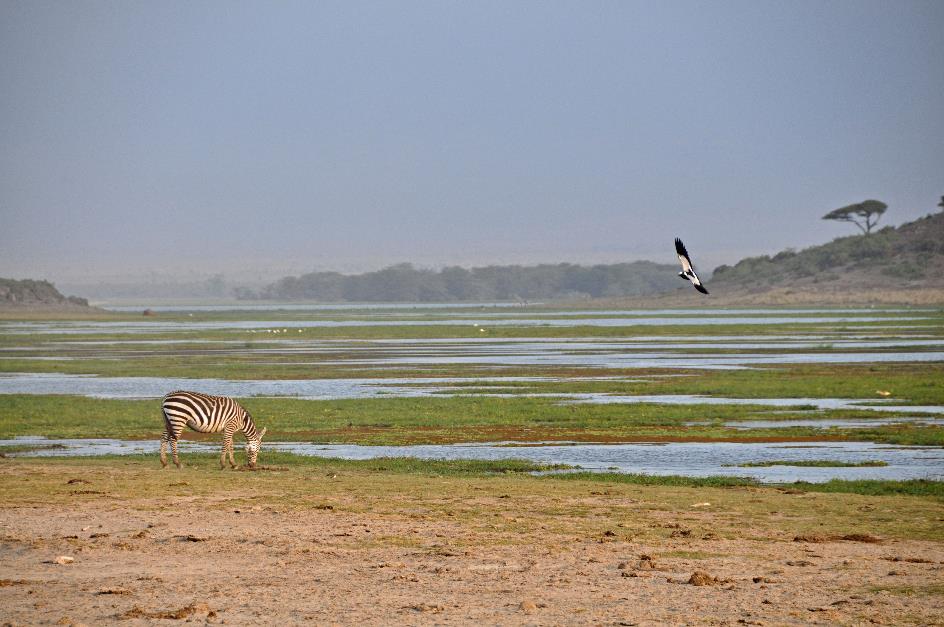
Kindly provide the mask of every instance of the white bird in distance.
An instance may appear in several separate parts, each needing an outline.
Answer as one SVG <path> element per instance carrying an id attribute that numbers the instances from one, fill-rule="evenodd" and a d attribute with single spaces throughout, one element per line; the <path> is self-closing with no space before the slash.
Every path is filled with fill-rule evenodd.
<path id="1" fill-rule="evenodd" d="M 675 242 L 675 248 L 682 267 L 682 272 L 678 273 L 680 277 L 686 280 L 691 281 L 696 290 L 704 294 L 709 293 L 700 280 L 694 270 L 694 268 L 687 251 L 684 245 L 680 239 L 676 237 Z"/>

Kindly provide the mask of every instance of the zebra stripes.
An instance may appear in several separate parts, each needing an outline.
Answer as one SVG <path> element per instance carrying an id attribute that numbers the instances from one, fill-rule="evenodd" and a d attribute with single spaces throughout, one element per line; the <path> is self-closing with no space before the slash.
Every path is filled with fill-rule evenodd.
<path id="1" fill-rule="evenodd" d="M 232 398 L 185 391 L 174 391 L 163 397 L 162 408 L 165 425 L 165 433 L 161 436 L 160 455 L 162 467 L 167 467 L 166 450 L 167 441 L 171 443 L 174 464 L 181 468 L 177 450 L 178 440 L 185 426 L 195 431 L 203 433 L 216 433 L 222 431 L 224 435 L 220 461 L 221 469 L 225 467 L 225 456 L 229 452 L 229 463 L 232 468 L 236 467 L 233 452 L 233 436 L 238 431 L 243 431 L 247 441 L 246 450 L 249 467 L 255 466 L 265 429 L 258 431 L 250 414 Z"/>

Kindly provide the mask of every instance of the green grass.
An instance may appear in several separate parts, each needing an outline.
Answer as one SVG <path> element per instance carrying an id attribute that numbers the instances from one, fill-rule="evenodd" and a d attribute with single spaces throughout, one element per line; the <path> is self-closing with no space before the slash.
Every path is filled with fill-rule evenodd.
<path id="1" fill-rule="evenodd" d="M 944 482 L 919 479 L 900 481 L 874 480 L 841 480 L 836 479 L 821 483 L 798 482 L 788 485 L 792 488 L 808 492 L 837 493 L 851 493 L 874 496 L 904 495 L 930 497 L 944 501 Z"/>
<path id="2" fill-rule="evenodd" d="M 481 477 L 561 471 L 575 468 L 565 464 L 546 464 L 520 459 L 486 460 L 426 460 L 413 457 L 382 457 L 365 460 L 360 460 L 300 455 L 283 452 L 266 451 L 258 460 L 259 472 L 299 469 L 313 470 L 335 473 L 355 471 L 362 472 L 453 477 Z M 135 455 L 101 455 L 78 458 L 68 457 L 18 458 L 18 461 L 39 462 L 87 463 L 96 465 L 109 464 L 119 465 L 136 464 L 159 466 L 157 454 L 139 454 Z M 219 456 L 215 454 L 187 453 L 180 456 L 181 461 L 186 468 L 210 471 L 219 470 Z M 242 466 L 245 461 L 244 456 L 237 454 L 237 462 Z M 167 472 L 174 471 L 171 466 Z"/>
<path id="3" fill-rule="evenodd" d="M 268 428 L 267 440 L 376 444 L 452 443 L 467 441 L 538 441 L 547 439 L 607 441 L 712 440 L 749 441 L 753 440 L 826 439 L 861 440 L 932 445 L 944 445 L 944 428 L 936 426 L 892 425 L 860 429 L 769 428 L 754 430 L 740 430 L 722 426 L 723 421 L 796 416 L 811 417 L 810 413 L 775 413 L 773 408 L 748 405 L 587 404 L 561 405 L 553 398 L 503 398 L 462 396 L 418 398 L 381 398 L 323 401 L 282 398 L 252 398 L 241 401 L 260 425 Z M 70 396 L 44 395 L 0 395 L 0 439 L 29 435 L 56 438 L 106 437 L 124 439 L 159 438 L 164 429 L 159 400 L 109 400 Z M 845 417 L 845 412 L 818 412 L 815 417 Z M 186 431 L 184 438 L 208 438 Z M 208 436 L 212 442 L 220 436 Z"/>
<path id="4" fill-rule="evenodd" d="M 619 473 L 611 472 L 601 473 L 585 471 L 579 472 L 568 472 L 551 474 L 546 477 L 562 480 L 604 482 L 608 483 L 653 486 L 700 487 L 716 487 L 757 486 L 761 485 L 757 480 L 747 477 L 716 476 L 702 477 L 693 477 L 677 475 L 652 475 L 636 473 Z"/>
<path id="5" fill-rule="evenodd" d="M 806 467 L 881 467 L 888 466 L 887 462 L 875 460 L 869 460 L 858 462 L 847 462 L 832 460 L 801 460 L 795 461 L 783 460 L 751 462 L 735 465 L 738 467 L 762 467 L 783 466 Z"/>
<path id="6" fill-rule="evenodd" d="M 16 445 L 0 445 L 0 456 L 4 456 L 10 454 L 29 452 L 43 450 L 49 450 L 62 449 L 67 448 L 63 445 L 57 444 L 20 444 Z"/>
<path id="7" fill-rule="evenodd" d="M 265 452 L 260 455 L 259 465 L 264 469 L 252 474 L 268 475 L 270 470 L 317 472 L 329 475 L 354 472 L 380 476 L 476 477 L 520 476 L 536 482 L 555 484 L 559 482 L 678 488 L 704 488 L 776 490 L 781 489 L 788 492 L 854 494 L 869 496 L 907 496 L 928 498 L 944 502 L 944 482 L 924 480 L 891 481 L 883 480 L 833 480 L 823 483 L 798 482 L 786 484 L 764 484 L 752 478 L 731 476 L 692 477 L 677 475 L 666 476 L 629 473 L 571 471 L 572 467 L 561 464 L 543 464 L 520 459 L 500 460 L 426 460 L 410 457 L 390 457 L 360 460 L 297 455 L 283 452 Z M 30 465 L 80 465 L 98 468 L 119 467 L 138 467 L 160 469 L 156 454 L 147 455 L 68 457 L 19 458 L 4 461 Z M 229 470 L 219 471 L 219 456 L 214 454 L 189 453 L 180 457 L 187 471 L 218 473 L 226 477 Z M 551 489 L 535 485 L 537 491 Z M 171 467 L 166 473 L 176 472 Z"/>
<path id="8" fill-rule="evenodd" d="M 786 484 L 762 484 L 757 480 L 747 477 L 712 476 L 708 477 L 691 477 L 676 475 L 660 476 L 643 474 L 599 473 L 585 472 L 570 472 L 548 475 L 556 479 L 653 486 L 698 487 L 723 487 L 732 488 L 754 486 L 780 487 L 803 492 L 836 493 L 847 493 L 874 496 L 902 495 L 928 497 L 944 501 L 944 481 L 917 480 L 843 480 L 835 479 L 823 483 L 797 482 Z"/>

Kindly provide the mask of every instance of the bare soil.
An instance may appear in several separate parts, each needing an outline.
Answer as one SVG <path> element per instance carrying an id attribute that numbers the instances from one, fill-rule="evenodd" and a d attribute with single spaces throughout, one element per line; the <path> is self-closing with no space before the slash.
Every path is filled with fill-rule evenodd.
<path id="1" fill-rule="evenodd" d="M 940 503 L 912 498 L 787 493 L 771 489 L 697 489 L 546 480 L 524 477 L 466 478 L 356 473 L 342 476 L 293 468 L 264 473 L 233 473 L 191 468 L 163 471 L 136 463 L 97 467 L 2 460 L 0 478 L 0 622 L 11 624 L 260 624 L 612 624 L 944 624 L 944 544 L 939 540 L 944 511 Z M 90 489 L 73 494 L 76 477 L 89 482 Z"/>

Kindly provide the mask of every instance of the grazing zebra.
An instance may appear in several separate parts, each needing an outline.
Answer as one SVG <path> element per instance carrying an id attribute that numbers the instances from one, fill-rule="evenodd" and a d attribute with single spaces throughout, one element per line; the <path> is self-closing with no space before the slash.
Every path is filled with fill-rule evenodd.
<path id="1" fill-rule="evenodd" d="M 177 447 L 179 437 L 185 426 L 202 433 L 214 433 L 222 431 L 224 435 L 220 461 L 221 470 L 225 467 L 224 462 L 228 450 L 230 467 L 236 467 L 233 455 L 233 437 L 236 431 L 242 430 L 247 440 L 246 451 L 250 469 L 255 466 L 262 439 L 267 429 L 257 430 L 251 415 L 234 400 L 230 398 L 186 391 L 176 391 L 164 396 L 162 403 L 162 409 L 165 425 L 165 433 L 161 436 L 160 455 L 162 467 L 167 467 L 166 452 L 166 443 L 170 441 L 175 465 L 180 468 Z"/>

